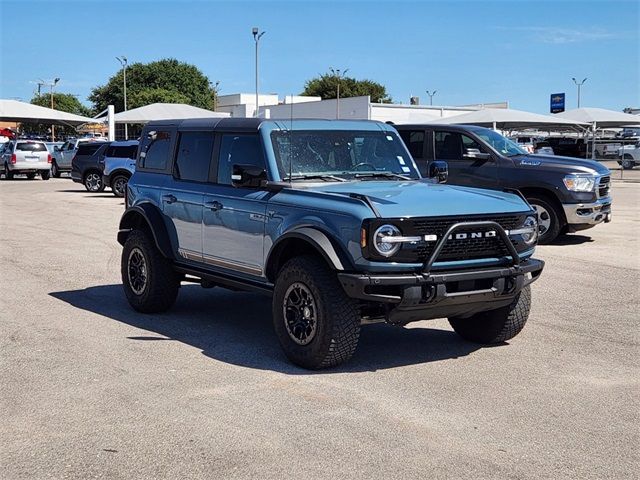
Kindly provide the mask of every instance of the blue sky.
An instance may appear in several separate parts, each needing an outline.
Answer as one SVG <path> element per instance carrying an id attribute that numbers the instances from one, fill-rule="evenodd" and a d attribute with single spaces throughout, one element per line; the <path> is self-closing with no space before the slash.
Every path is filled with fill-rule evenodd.
<path id="1" fill-rule="evenodd" d="M 426 90 L 438 90 L 433 104 L 454 105 L 508 100 L 513 108 L 548 114 L 550 93 L 566 92 L 568 109 L 576 106 L 576 88 L 571 79 L 589 77 L 582 90 L 582 105 L 620 110 L 628 106 L 640 107 L 640 1 L 628 1 L 378 1 L 304 1 L 282 2 L 256 1 L 55 1 L 0 1 L 0 35 L 1 43 L 0 98 L 31 99 L 35 86 L 29 81 L 61 77 L 58 91 L 75 94 L 84 102 L 92 87 L 105 83 L 120 67 L 114 56 L 126 55 L 131 63 L 171 57 L 197 65 L 212 81 L 220 80 L 220 94 L 254 91 L 254 45 L 250 29 L 256 25 L 267 32 L 261 40 L 260 89 L 262 93 L 296 94 L 302 92 L 305 80 L 334 68 L 349 68 L 349 75 L 382 82 L 396 102 L 408 103 L 410 95 L 418 96 L 427 104 Z"/>

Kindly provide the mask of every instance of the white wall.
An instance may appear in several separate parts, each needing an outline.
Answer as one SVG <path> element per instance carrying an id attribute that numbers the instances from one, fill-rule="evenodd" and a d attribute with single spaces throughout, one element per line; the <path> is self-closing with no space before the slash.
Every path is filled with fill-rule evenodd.
<path id="1" fill-rule="evenodd" d="M 458 107 L 413 105 L 395 104 L 379 104 L 373 103 L 371 106 L 371 119 L 385 122 L 390 121 L 397 124 L 419 123 L 423 122 L 465 113 L 479 109 L 475 107 Z"/>
<path id="2" fill-rule="evenodd" d="M 314 101 L 308 102 L 264 107 L 266 109 L 268 118 L 277 119 L 300 118 L 319 119 L 335 119 L 337 114 L 336 107 L 336 99 L 332 100 Z M 340 99 L 339 115 L 341 119 L 369 119 L 370 112 L 369 105 L 369 96 L 362 96 Z"/>

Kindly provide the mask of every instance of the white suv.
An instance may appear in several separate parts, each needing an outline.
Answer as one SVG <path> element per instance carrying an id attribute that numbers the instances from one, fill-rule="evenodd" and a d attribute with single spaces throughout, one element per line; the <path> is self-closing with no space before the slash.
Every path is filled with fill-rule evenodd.
<path id="1" fill-rule="evenodd" d="M 27 140 L 13 140 L 1 146 L 0 155 L 0 162 L 3 167 L 4 178 L 9 180 L 13 178 L 15 174 L 26 174 L 29 179 L 33 179 L 39 173 L 43 180 L 49 180 L 52 158 L 44 142 Z"/>

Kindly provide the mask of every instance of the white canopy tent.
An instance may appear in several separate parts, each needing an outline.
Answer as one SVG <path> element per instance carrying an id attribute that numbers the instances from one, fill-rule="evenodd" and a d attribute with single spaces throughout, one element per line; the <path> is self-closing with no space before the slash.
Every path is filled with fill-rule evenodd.
<path id="1" fill-rule="evenodd" d="M 212 118 L 229 117 L 231 114 L 224 112 L 215 112 L 185 104 L 157 103 L 121 112 L 114 115 L 115 124 L 145 124 L 151 121 L 158 120 L 180 119 L 193 118 Z M 106 121 L 108 117 L 102 117 L 98 120 Z"/>
<path id="2" fill-rule="evenodd" d="M 586 123 L 592 126 L 603 128 L 612 127 L 620 127 L 640 124 L 640 115 L 633 115 L 617 111 L 598 108 L 585 107 L 566 111 L 561 113 L 555 114 L 554 117 Z"/>
<path id="3" fill-rule="evenodd" d="M 543 115 L 512 109 L 499 109 L 488 108 L 449 117 L 437 118 L 429 123 L 450 124 L 459 124 L 474 125 L 503 130 L 510 130 L 526 128 L 538 128 L 548 130 L 578 130 L 588 128 L 590 125 L 581 121 L 570 119 L 559 118 L 555 116 Z"/>
<path id="4" fill-rule="evenodd" d="M 14 122 L 19 123 L 38 123 L 76 126 L 87 123 L 93 123 L 97 120 L 91 118 L 27 103 L 13 100 L 0 99 L 0 121 Z"/>

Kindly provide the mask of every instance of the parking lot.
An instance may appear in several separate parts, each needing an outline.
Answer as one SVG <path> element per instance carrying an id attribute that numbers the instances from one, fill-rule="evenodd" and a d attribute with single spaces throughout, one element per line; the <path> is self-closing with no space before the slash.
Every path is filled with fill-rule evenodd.
<path id="1" fill-rule="evenodd" d="M 407 328 L 378 325 L 364 326 L 357 352 L 350 362 L 337 369 L 312 373 L 290 365 L 282 354 L 271 326 L 269 298 L 254 294 L 184 285 L 175 308 L 168 314 L 144 316 L 131 310 L 120 288 L 120 248 L 115 235 L 124 203 L 109 192 L 92 195 L 66 178 L 46 181 L 21 179 L 0 182 L 0 273 L 3 289 L 0 299 L 1 371 L 0 478 L 288 478 L 633 478 L 640 469 L 639 273 L 640 269 L 640 183 L 613 181 L 613 222 L 538 248 L 538 256 L 547 262 L 541 279 L 533 285 L 533 311 L 524 332 L 506 345 L 483 349 L 459 339 L 444 320 L 410 324 Z"/>

